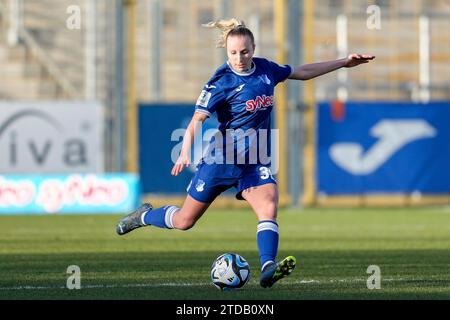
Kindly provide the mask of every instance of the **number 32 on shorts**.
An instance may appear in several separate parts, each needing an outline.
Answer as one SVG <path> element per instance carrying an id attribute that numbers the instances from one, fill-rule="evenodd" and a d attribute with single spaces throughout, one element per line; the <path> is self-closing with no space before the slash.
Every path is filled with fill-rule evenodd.
<path id="1" fill-rule="evenodd" d="M 260 174 L 261 179 L 265 180 L 269 178 L 274 179 L 271 172 L 270 168 L 266 167 L 261 167 L 259 168 Z"/>

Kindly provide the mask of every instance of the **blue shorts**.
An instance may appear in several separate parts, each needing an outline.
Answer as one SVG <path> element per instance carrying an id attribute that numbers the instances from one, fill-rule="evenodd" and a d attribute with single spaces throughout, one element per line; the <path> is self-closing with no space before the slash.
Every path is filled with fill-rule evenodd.
<path id="1" fill-rule="evenodd" d="M 205 203 L 212 203 L 219 194 L 234 186 L 237 190 L 236 198 L 243 201 L 242 192 L 246 189 L 253 187 L 270 183 L 276 184 L 276 181 L 272 175 L 270 170 L 270 166 L 258 164 L 245 165 L 223 164 L 210 164 L 202 163 L 198 165 L 197 170 L 187 189 L 189 195 L 196 200 Z"/>

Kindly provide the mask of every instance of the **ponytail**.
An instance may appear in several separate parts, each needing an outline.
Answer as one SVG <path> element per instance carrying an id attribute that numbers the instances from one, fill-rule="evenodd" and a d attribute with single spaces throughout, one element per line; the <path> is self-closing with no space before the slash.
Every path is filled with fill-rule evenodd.
<path id="1" fill-rule="evenodd" d="M 216 43 L 216 48 L 225 48 L 228 36 L 232 35 L 233 36 L 249 36 L 253 44 L 255 43 L 253 33 L 246 27 L 244 22 L 235 18 L 227 20 L 221 20 L 210 22 L 206 24 L 201 25 L 208 28 L 218 28 L 221 32 L 218 39 Z"/>

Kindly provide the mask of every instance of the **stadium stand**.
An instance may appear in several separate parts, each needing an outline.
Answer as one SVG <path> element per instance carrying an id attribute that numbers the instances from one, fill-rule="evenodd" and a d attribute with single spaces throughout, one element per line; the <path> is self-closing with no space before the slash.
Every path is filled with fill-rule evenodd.
<path id="1" fill-rule="evenodd" d="M 349 99 L 374 99 L 382 94 L 388 100 L 409 99 L 418 81 L 418 33 L 409 31 L 418 29 L 418 19 L 422 13 L 430 17 L 431 44 L 431 99 L 449 99 L 450 50 L 448 34 L 450 7 L 445 1 L 415 1 L 410 6 L 407 1 L 381 2 L 382 29 L 378 31 L 364 28 L 367 18 L 365 3 L 349 1 L 317 1 L 314 23 L 315 41 L 314 57 L 317 61 L 336 58 L 336 12 L 340 10 L 348 17 L 348 48 L 352 51 L 362 50 L 376 54 L 378 63 L 360 72 L 352 72 L 348 79 Z M 152 29 L 156 26 L 150 18 L 153 1 L 137 1 L 136 40 L 138 45 L 136 52 L 137 70 L 136 75 L 138 101 L 195 101 L 202 84 L 208 79 L 211 69 L 221 64 L 224 57 L 220 50 L 214 48 L 214 34 L 199 25 L 222 16 L 223 12 L 233 15 L 238 14 L 248 21 L 255 21 L 257 32 L 257 54 L 275 59 L 272 1 L 264 1 L 257 5 L 252 3 L 238 10 L 237 1 L 230 1 L 226 10 L 214 2 L 191 1 L 188 7 L 175 0 L 161 2 L 162 27 L 159 48 L 152 47 Z M 0 58 L 3 66 L 2 71 L 12 80 L 0 90 L 4 99 L 44 99 L 86 95 L 86 54 L 89 49 L 86 39 L 87 33 L 84 16 L 82 28 L 78 30 L 71 30 L 66 27 L 68 5 L 78 5 L 84 15 L 88 2 L 81 0 L 67 2 L 51 0 L 35 1 L 23 0 L 23 26 L 47 58 L 36 59 L 35 48 L 30 48 L 29 40 L 14 47 L 7 46 L 8 9 L 9 1 L 1 0 L 2 5 L 6 10 L 2 16 L 2 27 L 0 38 Z M 111 89 L 107 81 L 114 75 L 115 60 L 110 54 L 114 48 L 114 5 L 106 1 L 98 1 L 96 5 L 95 28 L 95 46 L 97 71 L 96 96 L 107 103 Z M 318 100 L 334 98 L 338 83 L 336 73 L 322 79 L 315 88 Z M 160 50 L 160 94 L 152 92 L 151 76 L 155 71 L 155 61 L 152 55 L 156 49 Z M 60 77 L 48 72 L 50 62 L 55 65 Z"/>

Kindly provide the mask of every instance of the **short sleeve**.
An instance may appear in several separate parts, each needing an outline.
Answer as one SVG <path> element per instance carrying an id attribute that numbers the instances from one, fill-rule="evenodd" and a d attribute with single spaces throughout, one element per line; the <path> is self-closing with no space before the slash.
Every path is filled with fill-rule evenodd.
<path id="1" fill-rule="evenodd" d="M 216 111 L 219 106 L 225 102 L 225 96 L 222 90 L 215 85 L 206 84 L 200 94 L 197 100 L 195 107 L 195 111 L 198 112 L 203 113 L 209 116 Z"/>
<path id="2" fill-rule="evenodd" d="M 286 80 L 293 73 L 293 69 L 291 66 L 287 65 L 280 65 L 274 62 L 270 61 L 269 62 L 269 66 L 272 71 L 273 77 L 275 81 L 275 85 Z"/>

